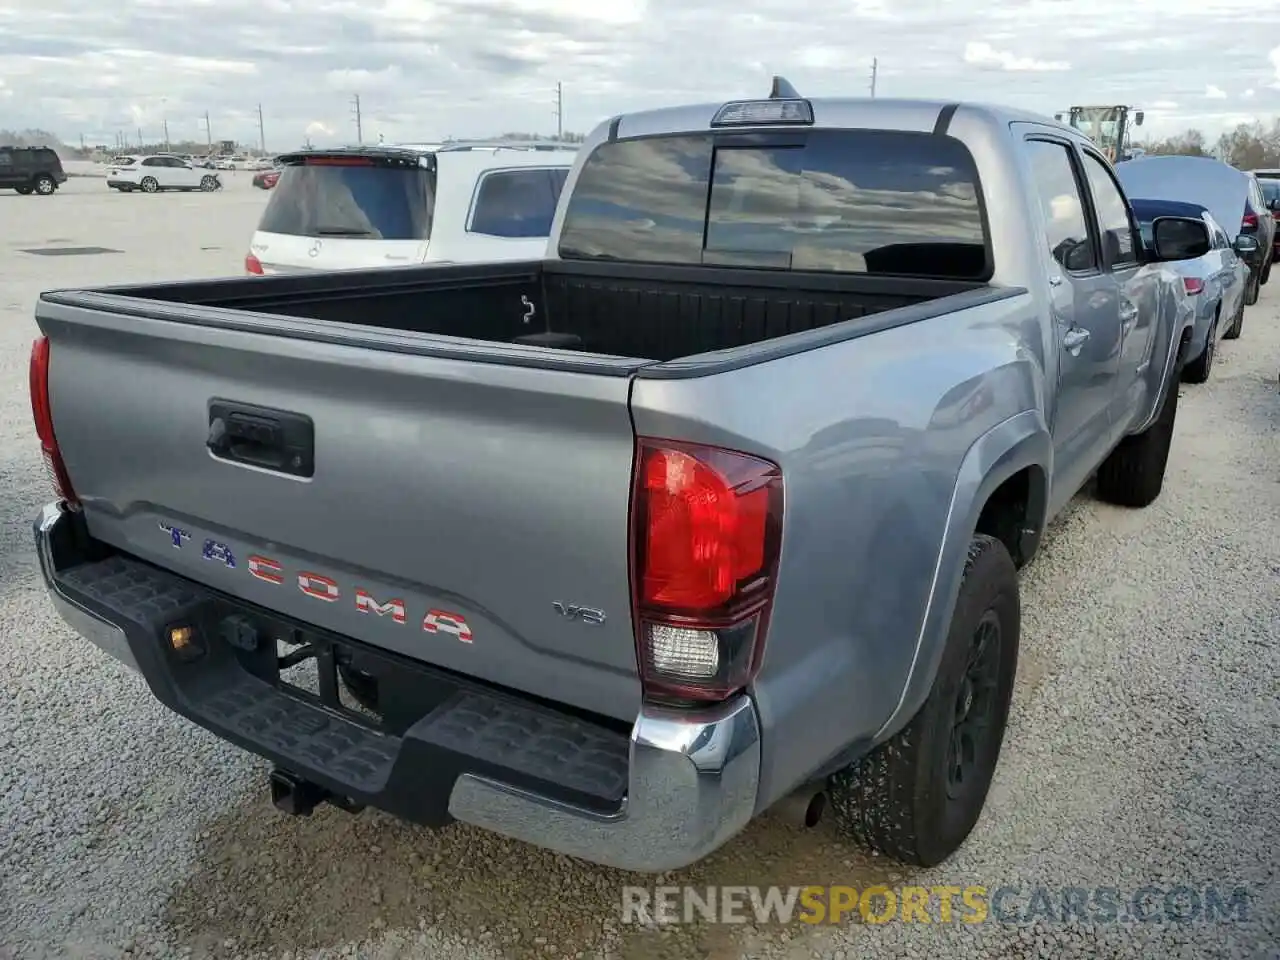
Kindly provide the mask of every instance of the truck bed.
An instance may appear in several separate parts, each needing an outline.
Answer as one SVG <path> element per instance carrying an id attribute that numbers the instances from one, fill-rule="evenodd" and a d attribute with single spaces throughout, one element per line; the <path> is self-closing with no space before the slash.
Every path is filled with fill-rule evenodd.
<path id="1" fill-rule="evenodd" d="M 532 261 L 516 263 L 421 267 L 210 280 L 110 288 L 100 292 L 147 301 L 196 305 L 503 343 L 523 342 L 661 362 L 762 342 L 874 316 L 896 309 L 985 288 L 979 283 L 777 271 Z"/>

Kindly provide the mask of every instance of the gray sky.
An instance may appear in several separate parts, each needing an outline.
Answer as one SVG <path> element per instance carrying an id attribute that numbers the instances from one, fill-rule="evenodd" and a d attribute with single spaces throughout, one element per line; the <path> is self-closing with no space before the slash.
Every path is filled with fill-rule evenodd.
<path id="1" fill-rule="evenodd" d="M 0 127 L 51 127 L 69 141 L 114 142 L 117 130 L 158 140 L 164 118 L 172 139 L 205 138 L 203 114 L 209 112 L 213 137 L 257 142 L 256 106 L 263 104 L 268 149 L 293 148 L 308 135 L 318 144 L 355 140 L 351 95 L 361 94 L 365 140 L 424 140 L 516 130 L 554 132 L 555 82 L 564 82 L 564 127 L 583 132 L 613 113 L 639 108 L 765 94 L 771 73 L 783 73 L 805 95 L 859 95 L 867 92 L 872 56 L 880 58 L 878 95 L 982 99 L 1051 113 L 1074 104 L 1128 103 L 1146 109 L 1145 133 L 1160 136 L 1196 125 L 1212 136 L 1239 121 L 1280 115 L 1280 0 L 825 0 L 92 0 L 11 0 L 0 9 Z"/>

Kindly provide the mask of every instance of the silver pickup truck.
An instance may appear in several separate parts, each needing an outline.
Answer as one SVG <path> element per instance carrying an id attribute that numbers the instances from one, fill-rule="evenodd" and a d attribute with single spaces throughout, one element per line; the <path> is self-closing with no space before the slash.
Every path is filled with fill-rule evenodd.
<path id="1" fill-rule="evenodd" d="M 152 693 L 176 713 L 271 762 L 276 805 L 302 815 L 324 801 L 352 810 L 371 805 L 426 825 L 465 822 L 599 863 L 659 872 L 701 859 L 769 808 L 802 809 L 808 823 L 827 810 L 846 834 L 907 863 L 936 864 L 961 845 L 981 813 L 1002 742 L 1020 644 L 1019 568 L 1033 557 L 1049 519 L 1095 475 L 1099 498 L 1141 508 L 1160 494 L 1177 408 L 1177 377 L 1193 319 L 1167 261 L 1201 255 L 1211 242 L 1202 220 L 1158 218 L 1147 249 L 1111 168 L 1083 135 L 1040 116 L 958 103 L 799 98 L 782 80 L 768 99 L 625 114 L 603 124 L 585 143 L 564 188 L 545 260 L 61 290 L 40 296 L 30 378 L 36 427 L 58 493 L 34 524 L 51 600 L 77 632 L 139 671 Z"/>

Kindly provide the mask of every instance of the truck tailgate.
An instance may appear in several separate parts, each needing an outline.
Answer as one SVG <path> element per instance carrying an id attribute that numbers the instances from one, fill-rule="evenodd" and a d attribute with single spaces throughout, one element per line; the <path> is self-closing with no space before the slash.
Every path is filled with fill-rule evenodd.
<path id="1" fill-rule="evenodd" d="M 57 439 L 92 535 L 129 553 L 239 598 L 323 628 L 500 685 L 621 719 L 633 719 L 641 696 L 631 626 L 627 523 L 634 441 L 628 406 L 630 382 L 626 362 L 578 356 L 578 370 L 466 360 L 436 351 L 421 336 L 385 334 L 379 348 L 281 336 L 303 321 L 256 316 L 257 332 L 237 323 L 184 322 L 74 305 L 57 295 L 37 308 L 37 320 L 50 342 L 50 395 Z M 293 415 L 292 425 L 312 422 L 314 467 L 311 477 L 218 457 L 208 446 L 212 420 L 256 409 Z M 305 446 L 305 430 L 288 441 Z M 573 616 L 579 607 L 603 615 Z M 279 436 L 262 434 L 269 450 Z"/>

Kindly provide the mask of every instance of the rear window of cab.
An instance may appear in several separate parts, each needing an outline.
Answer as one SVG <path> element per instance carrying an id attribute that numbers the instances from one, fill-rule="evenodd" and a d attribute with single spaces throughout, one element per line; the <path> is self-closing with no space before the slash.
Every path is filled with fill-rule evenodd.
<path id="1" fill-rule="evenodd" d="M 701 133 L 605 142 L 585 162 L 569 199 L 558 248 L 561 258 L 841 272 L 983 281 L 992 275 L 980 186 L 974 160 L 960 140 L 931 134 L 873 130 L 811 130 L 797 136 Z"/>

